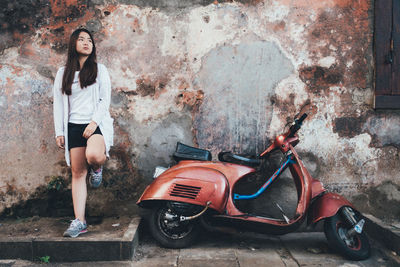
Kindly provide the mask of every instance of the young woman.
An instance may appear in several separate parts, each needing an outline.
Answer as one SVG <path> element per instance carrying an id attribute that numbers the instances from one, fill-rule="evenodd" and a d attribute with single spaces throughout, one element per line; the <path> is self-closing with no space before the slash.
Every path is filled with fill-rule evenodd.
<path id="1" fill-rule="evenodd" d="M 88 231 L 85 218 L 85 209 L 87 193 L 86 180 L 88 170 L 90 166 L 90 176 L 89 183 L 95 188 L 100 186 L 102 179 L 102 166 L 105 162 L 110 148 L 113 142 L 113 120 L 110 115 L 109 110 L 111 91 L 111 87 L 109 75 L 105 66 L 96 62 L 96 50 L 93 38 L 90 32 L 85 29 L 77 29 L 70 36 L 67 61 L 65 66 L 59 69 L 56 76 L 53 89 L 54 99 L 53 106 L 56 141 L 58 147 L 65 149 L 65 158 L 68 166 L 71 166 L 72 176 L 72 195 L 75 218 L 71 223 L 68 229 L 64 232 L 64 236 L 75 237 Z"/>

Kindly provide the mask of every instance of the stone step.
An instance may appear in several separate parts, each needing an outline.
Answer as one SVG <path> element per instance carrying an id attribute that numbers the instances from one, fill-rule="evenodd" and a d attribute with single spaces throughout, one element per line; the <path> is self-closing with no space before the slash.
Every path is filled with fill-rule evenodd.
<path id="1" fill-rule="evenodd" d="M 368 215 L 364 215 L 366 219 L 366 223 L 365 230 L 369 236 L 378 241 L 387 248 L 393 251 L 398 255 L 400 255 L 400 228 L 395 226 L 384 223 L 383 221 L 371 215 L 367 214 Z"/>
<path id="2" fill-rule="evenodd" d="M 108 261 L 131 260 L 139 243 L 139 233 L 140 217 L 133 217 L 130 221 L 117 235 L 110 231 L 91 231 L 89 224 L 89 232 L 76 238 L 67 238 L 61 237 L 62 233 L 49 235 L 48 232 L 52 233 L 51 228 L 46 231 L 41 230 L 44 234 L 33 237 L 28 235 L 24 236 L 18 235 L 7 236 L 3 234 L 0 237 L 0 259 L 19 259 L 33 261 L 38 261 L 42 257 L 48 256 L 51 262 L 65 262 L 88 261 Z M 95 229 L 101 229 L 100 225 Z M 109 229 L 112 226 L 108 225 Z"/>

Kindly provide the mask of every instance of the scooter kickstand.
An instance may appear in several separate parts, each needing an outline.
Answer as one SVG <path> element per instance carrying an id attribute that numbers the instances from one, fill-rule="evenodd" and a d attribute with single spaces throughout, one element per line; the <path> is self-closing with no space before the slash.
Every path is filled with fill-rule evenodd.
<path id="1" fill-rule="evenodd" d="M 286 223 L 289 223 L 289 218 L 285 215 L 283 210 L 278 203 L 275 202 L 276 205 L 280 211 Z"/>

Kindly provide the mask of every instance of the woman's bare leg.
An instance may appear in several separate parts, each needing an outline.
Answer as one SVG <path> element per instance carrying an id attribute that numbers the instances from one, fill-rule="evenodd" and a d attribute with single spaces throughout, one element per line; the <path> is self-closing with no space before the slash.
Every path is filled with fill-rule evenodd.
<path id="1" fill-rule="evenodd" d="M 72 195 L 75 217 L 81 221 L 81 222 L 85 222 L 85 209 L 87 194 L 86 178 L 87 174 L 87 164 L 85 152 L 86 152 L 86 147 L 78 147 L 70 149 L 71 160 L 72 182 Z"/>
<path id="2" fill-rule="evenodd" d="M 88 164 L 92 166 L 93 170 L 96 170 L 105 163 L 106 159 L 105 148 L 105 143 L 104 138 L 102 135 L 98 134 L 93 134 L 95 135 L 90 136 L 87 141 L 86 153 L 86 157 Z"/>

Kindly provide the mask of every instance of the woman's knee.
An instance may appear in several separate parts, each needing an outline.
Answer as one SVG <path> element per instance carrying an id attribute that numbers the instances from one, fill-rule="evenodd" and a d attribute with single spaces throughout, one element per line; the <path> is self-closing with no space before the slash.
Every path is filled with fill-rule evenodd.
<path id="1" fill-rule="evenodd" d="M 106 158 L 105 154 L 99 153 L 88 151 L 87 150 L 86 156 L 88 163 L 91 165 L 95 164 L 96 165 L 101 165 L 105 162 Z"/>
<path id="2" fill-rule="evenodd" d="M 87 171 L 87 169 L 77 168 L 72 167 L 71 170 L 73 180 L 74 179 L 78 179 L 84 177 L 86 177 Z"/>

